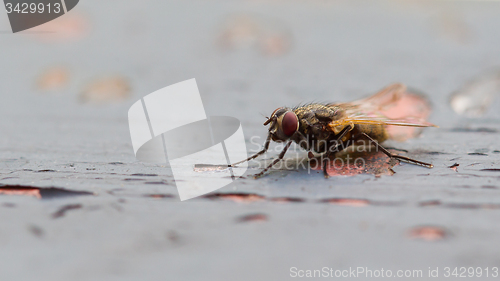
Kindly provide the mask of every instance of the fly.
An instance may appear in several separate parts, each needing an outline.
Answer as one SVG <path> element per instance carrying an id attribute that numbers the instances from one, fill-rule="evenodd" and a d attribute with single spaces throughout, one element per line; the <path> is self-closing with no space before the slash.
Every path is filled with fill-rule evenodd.
<path id="1" fill-rule="evenodd" d="M 391 126 L 426 127 L 438 127 L 435 125 L 427 122 L 423 119 L 409 116 L 399 119 L 388 118 L 383 113 L 384 109 L 395 105 L 406 93 L 406 86 L 402 84 L 393 84 L 370 97 L 348 103 L 313 103 L 293 108 L 281 107 L 275 110 L 264 124 L 265 126 L 269 125 L 268 135 L 262 150 L 247 159 L 230 165 L 231 168 L 243 162 L 252 160 L 265 153 L 269 148 L 271 141 L 286 143 L 279 156 L 275 160 L 259 173 L 255 175 L 256 178 L 262 176 L 274 165 L 282 160 L 293 141 L 307 151 L 313 152 L 321 155 L 324 175 L 328 179 L 327 166 L 330 157 L 352 145 L 361 145 L 372 144 L 389 157 L 405 162 L 430 168 L 434 165 L 403 156 L 394 154 L 379 144 L 384 141 L 392 138 L 386 127 Z"/>

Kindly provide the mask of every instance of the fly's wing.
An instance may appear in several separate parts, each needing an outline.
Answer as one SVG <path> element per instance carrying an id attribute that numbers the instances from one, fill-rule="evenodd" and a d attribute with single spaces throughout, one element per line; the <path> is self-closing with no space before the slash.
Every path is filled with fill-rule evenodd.
<path id="1" fill-rule="evenodd" d="M 403 97 L 407 90 L 407 87 L 403 84 L 396 83 L 388 86 L 377 93 L 373 95 L 366 98 L 347 103 L 342 103 L 330 104 L 330 106 L 339 106 L 343 108 L 366 112 L 380 112 L 394 105 Z"/>
<path id="2" fill-rule="evenodd" d="M 352 124 L 379 125 L 393 125 L 386 128 L 389 138 L 397 140 L 405 140 L 416 136 L 421 132 L 416 128 L 421 127 L 438 127 L 426 121 L 430 113 L 430 106 L 426 99 L 421 96 L 408 92 L 405 85 L 401 84 L 392 84 L 374 95 L 366 98 L 349 103 L 331 104 L 330 106 L 342 107 L 345 111 L 344 118 L 330 122 L 328 126 L 332 129 L 338 126 L 344 126 Z"/>
<path id="3" fill-rule="evenodd" d="M 333 121 L 329 123 L 329 127 L 333 128 L 333 127 L 350 125 L 351 124 L 379 125 L 392 125 L 397 126 L 420 127 L 439 127 L 422 119 L 411 118 L 401 119 L 392 119 L 385 117 L 370 116 L 359 114 L 361 115 L 354 114 L 340 120 Z"/>

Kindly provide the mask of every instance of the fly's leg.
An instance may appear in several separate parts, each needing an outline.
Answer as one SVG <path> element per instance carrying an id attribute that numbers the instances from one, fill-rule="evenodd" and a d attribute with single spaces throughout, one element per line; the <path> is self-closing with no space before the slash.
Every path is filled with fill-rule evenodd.
<path id="1" fill-rule="evenodd" d="M 327 153 L 326 157 L 324 158 L 322 162 L 323 166 L 323 172 L 325 179 L 328 179 L 329 177 L 327 170 L 327 168 L 328 166 L 330 153 Z"/>
<path id="2" fill-rule="evenodd" d="M 327 171 L 328 164 L 330 159 L 329 158 L 332 153 L 335 153 L 339 151 L 338 148 L 343 145 L 342 138 L 350 131 L 354 128 L 354 124 L 350 124 L 350 125 L 343 128 L 337 136 L 335 141 L 333 147 L 329 148 L 325 158 L 323 160 L 323 172 L 325 179 L 329 178 Z"/>
<path id="3" fill-rule="evenodd" d="M 234 163 L 230 165 L 227 166 L 229 167 L 234 167 L 237 165 L 256 158 L 261 155 L 265 153 L 269 148 L 270 143 L 271 139 L 271 135 L 268 135 L 268 136 L 265 143 L 264 144 L 264 148 L 260 151 L 252 156 L 244 160 Z"/>
<path id="4" fill-rule="evenodd" d="M 431 164 L 412 159 L 404 156 L 396 155 L 391 153 L 386 149 L 380 145 L 380 144 L 365 133 L 361 133 L 376 145 L 378 149 L 379 149 L 390 158 L 394 158 L 404 162 L 429 168 L 433 168 L 433 165 Z"/>
<path id="5" fill-rule="evenodd" d="M 288 142 L 284 148 L 280 153 L 277 159 L 276 159 L 269 165 L 263 170 L 259 173 L 255 175 L 254 176 L 255 180 L 256 179 L 264 175 L 264 173 L 270 169 L 270 168 L 281 160 L 282 160 L 287 151 L 290 146 L 292 142 Z"/>
<path id="6" fill-rule="evenodd" d="M 354 129 L 354 124 L 351 123 L 340 131 L 338 135 L 336 136 L 335 145 L 334 147 L 329 149 L 329 153 L 339 152 L 338 151 L 340 150 L 338 148 L 342 146 L 343 146 L 342 137 L 343 139 L 346 134 Z"/>

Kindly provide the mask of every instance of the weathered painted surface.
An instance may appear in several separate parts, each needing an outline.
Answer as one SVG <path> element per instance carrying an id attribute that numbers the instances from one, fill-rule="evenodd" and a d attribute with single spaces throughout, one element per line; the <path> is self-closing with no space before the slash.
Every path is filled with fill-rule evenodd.
<path id="1" fill-rule="evenodd" d="M 260 280 L 280 280 L 290 278 L 290 267 L 305 269 L 364 267 L 371 269 L 411 270 L 450 266 L 500 266 L 500 224 L 500 129 L 499 100 L 492 101 L 482 116 L 472 120 L 456 114 L 449 105 L 449 97 L 476 76 L 488 73 L 500 65 L 500 2 L 418 1 L 273 1 L 269 2 L 173 1 L 97 1 L 82 1 L 67 17 L 63 28 L 54 22 L 45 32 L 57 29 L 57 33 L 0 34 L 0 96 L 0 184 L 6 185 L 0 193 L 0 280 Z M 127 108 L 139 98 L 165 86 L 196 77 L 208 115 L 228 115 L 241 119 L 251 152 L 265 139 L 264 117 L 278 107 L 313 101 L 349 101 L 375 92 L 390 83 L 402 82 L 426 94 L 434 106 L 429 120 L 441 127 L 425 129 L 421 137 L 401 143 L 389 142 L 387 146 L 408 151 L 397 152 L 435 165 L 432 170 L 406 164 L 395 166 L 393 176 L 362 175 L 324 179 L 321 171 L 304 169 L 277 169 L 257 181 L 248 176 L 209 196 L 180 203 L 169 167 L 140 163 L 134 159 L 127 123 Z M 307 161 L 306 152 L 288 154 L 289 161 Z M 84 194 L 42 190 L 52 187 L 92 193 Z M 0 13 L 0 30 L 9 30 L 6 15 Z M 117 86 L 105 84 L 112 76 L 124 83 Z M 260 160 L 268 162 L 279 153 L 273 150 Z M 113 96 L 100 99 L 96 95 L 112 92 Z M 91 86 L 103 82 L 97 90 Z M 259 171 L 249 168 L 249 175 Z"/>

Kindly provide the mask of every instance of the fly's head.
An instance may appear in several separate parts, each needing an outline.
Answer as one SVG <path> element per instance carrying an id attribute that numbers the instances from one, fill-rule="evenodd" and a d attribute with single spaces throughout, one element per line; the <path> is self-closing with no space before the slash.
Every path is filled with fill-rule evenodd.
<path id="1" fill-rule="evenodd" d="M 269 125 L 269 133 L 273 141 L 278 142 L 282 142 L 286 141 L 292 137 L 296 132 L 299 128 L 299 121 L 297 115 L 289 108 L 282 107 L 277 109 L 272 113 L 270 118 L 263 125 Z"/>

